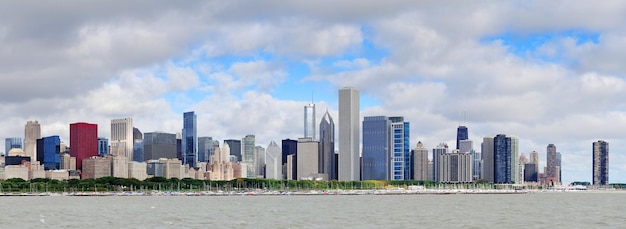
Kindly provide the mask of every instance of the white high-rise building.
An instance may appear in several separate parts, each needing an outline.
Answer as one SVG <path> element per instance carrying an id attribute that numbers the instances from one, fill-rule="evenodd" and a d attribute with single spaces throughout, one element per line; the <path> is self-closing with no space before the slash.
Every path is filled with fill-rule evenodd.
<path id="1" fill-rule="evenodd" d="M 115 156 L 124 156 L 128 160 L 132 159 L 134 151 L 133 141 L 133 122 L 132 118 L 123 118 L 121 119 L 115 119 L 111 120 L 111 133 L 110 144 L 111 146 L 110 153 Z"/>
<path id="2" fill-rule="evenodd" d="M 281 180 L 283 176 L 282 175 L 282 151 L 280 147 L 275 141 L 271 141 L 267 148 L 265 160 L 266 168 L 265 178 L 270 179 L 274 179 Z"/>
<path id="3" fill-rule="evenodd" d="M 31 157 L 31 162 L 35 162 L 37 158 L 36 152 L 37 146 L 37 139 L 41 139 L 41 128 L 39 122 L 35 120 L 36 121 L 27 121 L 27 123 L 25 126 L 24 149 L 24 154 L 30 157 Z M 6 152 L 7 154 L 8 156 L 8 152 Z"/>
<path id="4" fill-rule="evenodd" d="M 339 144 L 339 153 L 338 176 L 339 180 L 348 181 L 360 180 L 360 126 L 360 95 L 358 90 L 350 87 L 347 87 L 339 90 Z"/>
<path id="5" fill-rule="evenodd" d="M 306 106 L 304 106 L 304 138 L 310 138 L 315 139 L 316 129 L 315 104 L 311 103 Z"/>

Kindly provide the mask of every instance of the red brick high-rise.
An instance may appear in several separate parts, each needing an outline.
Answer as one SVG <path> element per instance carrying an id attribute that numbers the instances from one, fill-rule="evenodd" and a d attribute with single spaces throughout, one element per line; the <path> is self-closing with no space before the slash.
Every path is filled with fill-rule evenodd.
<path id="1" fill-rule="evenodd" d="M 70 124 L 70 156 L 75 157 L 76 159 L 76 169 L 81 170 L 82 168 L 82 160 L 89 157 L 94 156 L 98 156 L 97 124 L 84 123 L 80 122 Z"/>

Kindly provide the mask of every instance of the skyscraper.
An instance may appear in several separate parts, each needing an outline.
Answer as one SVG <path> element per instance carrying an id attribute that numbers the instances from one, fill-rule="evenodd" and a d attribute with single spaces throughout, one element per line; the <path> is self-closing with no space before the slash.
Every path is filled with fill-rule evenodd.
<path id="1" fill-rule="evenodd" d="M 561 164 L 561 154 L 562 153 L 558 152 L 556 154 L 556 160 L 557 172 L 558 178 L 557 180 L 560 185 L 562 183 L 561 178 L 562 180 L 561 173 L 562 169 Z"/>
<path id="2" fill-rule="evenodd" d="M 593 185 L 609 185 L 609 143 L 603 140 L 599 140 L 592 143 L 593 149 L 593 180 Z"/>
<path id="3" fill-rule="evenodd" d="M 467 140 L 468 138 L 468 131 L 467 127 L 463 126 L 459 126 L 457 129 L 457 130 L 456 149 L 460 149 L 460 141 L 463 140 Z"/>
<path id="4" fill-rule="evenodd" d="M 391 122 L 391 130 L 390 132 L 392 141 L 390 143 L 391 147 L 392 159 L 393 163 L 392 180 L 407 180 L 411 179 L 410 151 L 410 126 L 409 122 L 405 122 L 403 117 L 388 117 Z"/>
<path id="5" fill-rule="evenodd" d="M 182 140 L 181 144 L 182 148 L 183 164 L 189 164 L 190 167 L 196 168 L 198 159 L 197 152 L 197 117 L 193 111 L 189 112 L 185 112 L 183 115 L 184 121 L 183 119 Z"/>
<path id="6" fill-rule="evenodd" d="M 165 158 L 169 159 L 173 158 L 177 158 L 176 152 L 177 144 L 176 134 L 167 133 L 159 132 L 150 132 L 144 134 L 144 160 L 157 160 L 161 158 Z"/>
<path id="7" fill-rule="evenodd" d="M 128 158 L 129 161 L 144 162 L 144 150 L 143 135 L 141 131 L 137 128 L 133 127 L 133 158 Z M 133 165 L 137 165 L 139 164 L 135 164 Z"/>
<path id="8" fill-rule="evenodd" d="M 304 138 L 310 138 L 315 139 L 316 129 L 315 127 L 316 123 L 316 119 L 315 114 L 316 116 L 315 109 L 315 104 L 311 103 L 306 106 L 304 106 Z"/>
<path id="9" fill-rule="evenodd" d="M 132 160 L 134 151 L 133 142 L 134 144 L 133 135 L 133 122 L 132 118 L 123 118 L 119 119 L 115 119 L 111 120 L 111 136 L 110 140 L 111 148 L 111 154 L 115 156 L 121 156 L 126 157 L 127 160 Z"/>
<path id="10" fill-rule="evenodd" d="M 297 165 L 293 165 L 290 170 L 287 166 L 288 158 L 291 157 L 296 157 L 297 153 L 297 145 L 298 141 L 296 140 L 289 139 L 285 139 L 281 141 L 282 149 L 282 163 L 283 173 L 284 179 L 297 179 L 297 177 L 289 177 L 289 174 L 295 174 L 297 170 Z"/>
<path id="11" fill-rule="evenodd" d="M 36 160 L 36 155 L 37 139 L 41 139 L 41 128 L 39 122 L 35 120 L 36 121 L 27 121 L 27 123 L 25 127 L 24 148 L 24 152 L 27 156 L 31 157 L 31 162 L 35 162 Z M 6 153 L 8 154 L 8 150 Z"/>
<path id="12" fill-rule="evenodd" d="M 9 151 L 14 148 L 16 148 L 23 149 L 22 142 L 22 138 L 16 137 L 12 138 L 6 138 L 5 141 L 5 156 L 7 156 Z"/>
<path id="13" fill-rule="evenodd" d="M 555 182 L 552 184 L 556 184 L 557 174 L 556 175 L 557 170 L 556 157 L 556 146 L 553 144 L 549 144 L 547 147 L 547 165 L 546 170 L 544 176 L 545 177 L 547 182 Z"/>
<path id="14" fill-rule="evenodd" d="M 70 124 L 70 156 L 76 158 L 76 169 L 81 170 L 83 160 L 90 157 L 98 155 L 98 151 L 97 124 L 92 124 L 80 122 Z"/>
<path id="15" fill-rule="evenodd" d="M 339 180 L 350 181 L 360 180 L 360 151 L 359 147 L 360 141 L 360 98 L 359 91 L 353 88 L 347 87 L 339 90 L 339 169 L 338 174 Z"/>
<path id="16" fill-rule="evenodd" d="M 428 169 L 428 149 L 424 147 L 422 143 L 418 142 L 416 147 L 413 151 L 413 163 L 412 163 L 414 167 L 413 172 L 414 172 L 413 179 L 416 180 L 430 180 L 430 179 L 428 175 L 429 174 Z"/>
<path id="17" fill-rule="evenodd" d="M 315 180 L 319 178 L 323 179 L 327 179 L 327 177 L 320 176 L 318 172 L 319 167 L 318 165 L 319 143 L 311 138 L 299 138 L 297 144 L 298 152 L 297 156 L 295 160 L 297 165 L 296 176 L 297 180 Z"/>
<path id="18" fill-rule="evenodd" d="M 106 138 L 98 138 L 98 156 L 104 157 L 110 154 L 109 151 L 109 140 Z"/>
<path id="19" fill-rule="evenodd" d="M 211 137 L 198 137 L 198 161 L 201 162 L 209 162 L 210 159 L 214 152 L 216 144 L 217 145 L 219 145 L 219 142 L 217 142 Z"/>
<path id="20" fill-rule="evenodd" d="M 440 168 L 441 163 L 439 161 L 441 157 L 440 156 L 448 153 L 448 145 L 444 143 L 440 143 L 438 146 L 433 149 L 433 154 L 432 152 L 433 158 L 433 173 L 432 171 L 434 181 L 438 181 L 438 182 L 442 181 L 441 172 L 442 168 Z"/>
<path id="21" fill-rule="evenodd" d="M 508 137 L 503 134 L 498 134 L 494 139 L 494 183 L 520 183 L 520 178 L 518 172 L 518 139 L 515 137 Z"/>
<path id="22" fill-rule="evenodd" d="M 59 136 L 50 136 L 48 137 L 44 137 L 37 140 L 37 161 L 41 162 L 44 166 L 44 170 L 55 170 L 60 169 L 60 140 Z"/>
<path id="23" fill-rule="evenodd" d="M 391 145 L 392 137 L 390 132 L 391 130 L 391 121 L 385 116 L 372 116 L 368 117 L 364 117 L 363 126 L 363 149 L 362 180 L 392 180 L 394 177 L 394 166 L 396 162 L 392 157 Z M 398 169 L 402 169 L 401 165 L 398 165 Z"/>
<path id="24" fill-rule="evenodd" d="M 265 173 L 266 155 L 266 149 L 261 146 L 255 146 L 254 148 L 254 152 L 256 159 L 256 165 L 255 163 L 256 169 L 256 177 L 260 177 L 261 178 L 265 177 Z"/>
<path id="25" fill-rule="evenodd" d="M 534 151 L 530 153 L 530 158 L 529 162 L 525 164 L 524 175 L 524 181 L 529 182 L 538 182 L 539 157 L 538 152 Z"/>
<path id="26" fill-rule="evenodd" d="M 257 160 L 254 149 L 255 149 L 255 135 L 246 135 L 242 140 L 243 149 L 242 154 L 242 162 L 246 163 L 247 170 L 246 177 L 249 178 L 256 178 L 256 164 Z"/>
<path id="27" fill-rule="evenodd" d="M 230 155 L 236 156 L 237 157 L 237 161 L 242 161 L 242 155 L 241 144 L 241 140 L 233 139 L 226 139 L 228 140 L 224 140 L 224 143 L 229 145 L 230 153 Z"/>
<path id="28" fill-rule="evenodd" d="M 281 155 L 282 151 L 275 141 L 271 141 L 267 148 L 266 153 L 266 169 L 265 178 L 270 179 L 275 179 L 279 180 L 283 179 L 282 170 Z"/>
<path id="29" fill-rule="evenodd" d="M 320 133 L 319 135 L 320 139 L 319 169 L 319 173 L 328 174 L 328 180 L 338 180 L 337 174 L 336 167 L 337 162 L 335 156 L 335 128 L 333 120 L 327 110 L 322 118 L 319 129 Z"/>
<path id="30" fill-rule="evenodd" d="M 483 167 L 482 174 L 483 179 L 490 183 L 494 183 L 494 167 L 495 163 L 494 158 L 494 138 L 492 137 L 484 137 L 483 140 L 481 147 L 483 163 L 482 166 Z"/>

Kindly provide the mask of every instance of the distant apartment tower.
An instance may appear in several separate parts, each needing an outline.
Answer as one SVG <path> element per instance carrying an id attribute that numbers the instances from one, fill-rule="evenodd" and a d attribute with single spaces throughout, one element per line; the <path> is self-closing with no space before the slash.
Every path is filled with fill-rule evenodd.
<path id="1" fill-rule="evenodd" d="M 439 182 L 450 183 L 468 183 L 472 182 L 472 157 L 470 153 L 462 153 L 457 150 L 453 150 L 451 153 L 439 154 L 438 156 Z"/>
<path id="2" fill-rule="evenodd" d="M 37 140 L 37 155 L 36 159 L 44 165 L 44 170 L 56 170 L 60 169 L 60 140 L 59 136 L 48 136 L 50 137 L 45 137 Z"/>
<path id="3" fill-rule="evenodd" d="M 281 156 L 282 152 L 281 149 L 275 141 L 271 141 L 266 150 L 265 173 L 265 178 L 270 179 L 283 180 L 282 169 L 282 160 Z"/>
<path id="4" fill-rule="evenodd" d="M 144 160 L 157 160 L 161 158 L 177 158 L 176 151 L 177 144 L 176 143 L 176 134 L 167 133 L 159 132 L 150 132 L 144 134 Z"/>
<path id="5" fill-rule="evenodd" d="M 312 103 L 305 106 L 304 107 L 304 138 L 310 138 L 315 139 L 316 130 L 315 125 L 316 127 L 316 121 L 315 104 Z"/>
<path id="6" fill-rule="evenodd" d="M 5 156 L 8 156 L 8 152 L 12 149 L 14 148 L 23 149 L 22 143 L 22 138 L 16 137 L 12 138 L 5 138 Z"/>
<path id="7" fill-rule="evenodd" d="M 562 175 L 561 158 L 561 153 L 559 152 L 556 153 L 556 158 L 557 172 L 558 178 L 557 180 L 559 184 L 562 184 L 561 178 L 562 180 L 561 173 Z"/>
<path id="8" fill-rule="evenodd" d="M 472 176 L 473 180 L 478 180 L 482 179 L 482 164 L 483 166 L 482 156 L 481 152 L 478 152 L 472 149 L 469 153 L 472 155 L 472 166 L 473 174 Z"/>
<path id="9" fill-rule="evenodd" d="M 515 137 L 507 136 L 503 134 L 498 134 L 494 139 L 494 183 L 520 183 L 518 172 L 519 167 L 517 162 L 518 160 L 518 139 Z"/>
<path id="10" fill-rule="evenodd" d="M 440 143 L 438 146 L 433 149 L 432 154 L 433 159 L 432 162 L 433 166 L 432 170 L 433 178 L 434 181 L 441 182 L 442 178 L 440 173 L 441 169 L 440 170 L 441 163 L 438 161 L 441 159 L 440 155 L 447 154 L 448 152 L 448 145 L 444 143 Z"/>
<path id="11" fill-rule="evenodd" d="M 255 153 L 255 136 L 253 135 L 246 135 L 242 140 L 243 149 L 242 154 L 243 159 L 242 162 L 244 162 L 246 166 L 246 172 L 245 177 L 250 178 L 256 178 L 256 165 L 257 159 Z"/>
<path id="12" fill-rule="evenodd" d="M 546 182 L 550 182 L 550 183 L 554 184 L 558 183 L 557 178 L 557 169 L 556 146 L 553 144 L 549 144 L 547 147 L 546 153 L 547 159 L 547 163 L 546 170 L 544 176 L 546 178 Z"/>
<path id="13" fill-rule="evenodd" d="M 460 149 L 460 141 L 463 140 L 467 140 L 468 138 L 468 128 L 465 126 L 459 126 L 457 129 L 456 147 L 456 149 Z"/>
<path id="14" fill-rule="evenodd" d="M 353 88 L 347 87 L 339 90 L 339 131 L 339 166 L 338 176 L 339 180 L 348 181 L 353 181 L 360 180 L 360 151 L 359 147 L 360 141 L 360 98 L 359 91 Z"/>
<path id="15" fill-rule="evenodd" d="M 182 147 L 182 152 L 183 164 L 188 164 L 189 166 L 194 168 L 197 167 L 197 159 L 198 161 L 197 152 L 197 117 L 194 111 L 189 112 L 184 112 L 183 116 L 182 143 L 181 141 Z"/>
<path id="16" fill-rule="evenodd" d="M 226 139 L 228 140 L 224 140 L 224 143 L 229 145 L 230 149 L 230 155 L 236 156 L 237 157 L 237 161 L 242 161 L 242 153 L 241 140 L 233 139 Z"/>
<path id="17" fill-rule="evenodd" d="M 328 174 L 328 180 L 337 180 L 337 169 L 336 171 L 337 161 L 335 151 L 335 127 L 334 122 L 327 110 L 322 118 L 319 129 L 320 133 L 319 136 L 320 140 L 319 169 L 319 173 Z"/>
<path id="18" fill-rule="evenodd" d="M 76 158 L 76 168 L 81 171 L 82 167 L 82 162 L 84 159 L 98 155 L 98 151 L 97 124 L 93 124 L 81 122 L 70 124 L 70 156 Z"/>
<path id="19" fill-rule="evenodd" d="M 416 148 L 412 151 L 413 157 L 413 179 L 416 180 L 430 180 L 428 168 L 429 168 L 428 164 L 428 156 L 429 150 L 423 146 L 422 142 L 418 142 Z"/>
<path id="20" fill-rule="evenodd" d="M 111 154 L 115 156 L 122 156 L 127 158 L 127 160 L 132 160 L 134 151 L 133 142 L 133 122 L 132 118 L 122 118 L 120 119 L 111 119 L 111 136 L 110 140 L 111 148 Z"/>
<path id="21" fill-rule="evenodd" d="M 25 128 L 24 146 L 23 150 L 26 156 L 32 157 L 31 158 L 31 162 L 35 162 L 36 160 L 36 155 L 37 139 L 41 139 L 41 128 L 39 122 L 35 120 L 36 121 L 27 121 Z"/>
<path id="22" fill-rule="evenodd" d="M 483 179 L 489 183 L 494 183 L 494 138 L 492 137 L 484 137 L 481 146 L 483 164 L 482 165 L 482 179 Z"/>
<path id="23" fill-rule="evenodd" d="M 599 140 L 592 143 L 593 149 L 593 180 L 593 185 L 609 185 L 609 143 L 603 140 Z"/>
<path id="24" fill-rule="evenodd" d="M 109 150 L 109 140 L 106 138 L 98 138 L 98 156 L 104 157 L 105 156 L 110 155 Z"/>
<path id="25" fill-rule="evenodd" d="M 262 178 L 265 177 L 265 173 L 266 155 L 266 149 L 261 146 L 255 146 L 254 148 L 254 152 L 256 159 L 256 177 Z"/>

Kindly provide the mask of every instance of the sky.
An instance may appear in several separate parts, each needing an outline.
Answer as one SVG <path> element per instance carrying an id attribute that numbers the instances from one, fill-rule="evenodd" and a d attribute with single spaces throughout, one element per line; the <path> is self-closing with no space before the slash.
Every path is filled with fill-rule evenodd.
<path id="1" fill-rule="evenodd" d="M 256 135 L 256 144 L 266 147 L 270 142 L 303 136 L 303 107 L 312 101 L 317 105 L 317 123 L 327 110 L 337 123 L 337 90 L 349 85 L 361 91 L 361 116 L 403 116 L 410 123 L 412 148 L 420 141 L 430 149 L 443 142 L 454 148 L 457 126 L 466 125 L 478 151 L 483 137 L 504 134 L 518 136 L 520 153 L 540 152 L 541 167 L 546 165 L 546 146 L 552 142 L 562 154 L 562 178 L 564 182 L 592 180 L 592 142 L 602 139 L 610 143 L 610 183 L 626 182 L 626 100 L 626 64 L 626 2 L 609 0 L 600 2 L 574 0 L 538 1 L 378 1 L 358 0 L 334 1 L 152 1 L 53 1 L 44 2 L 0 1 L 0 138 L 24 137 L 24 126 L 29 119 L 41 122 L 42 136 L 59 135 L 69 146 L 69 124 L 76 122 L 97 123 L 100 137 L 110 137 L 110 119 L 130 117 L 142 132 L 162 131 L 174 133 L 182 131 L 182 112 L 196 111 L 199 136 L 211 136 L 219 140 Z"/>

